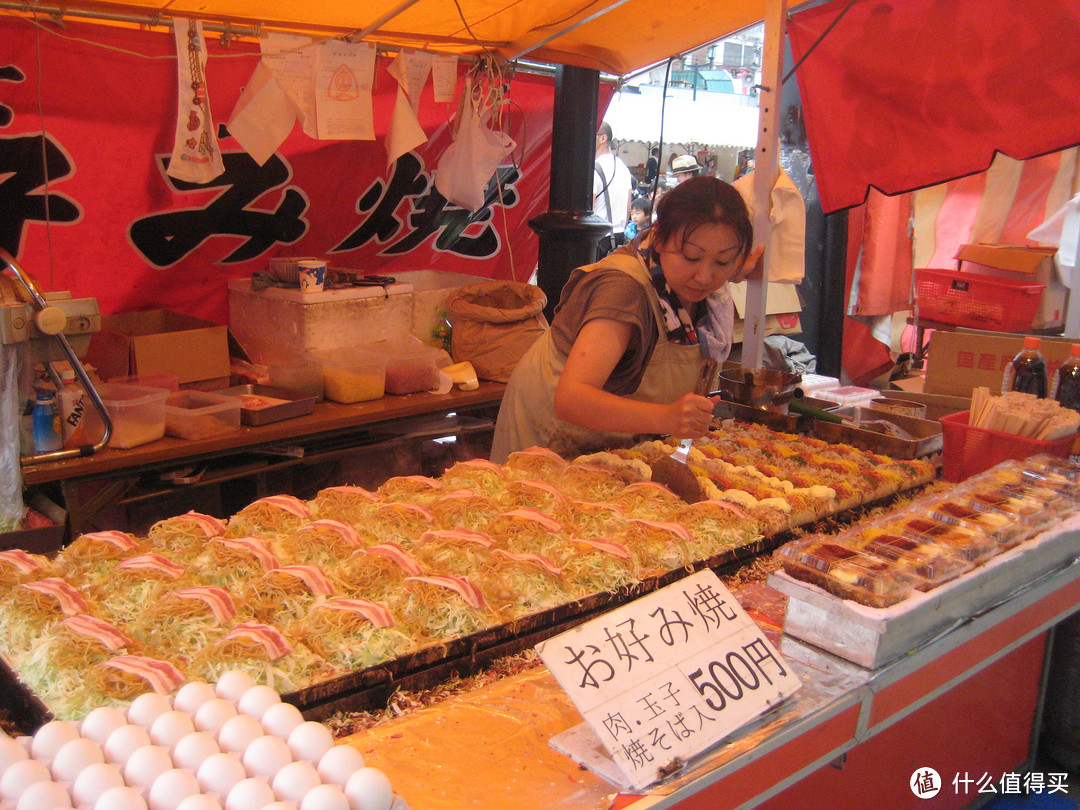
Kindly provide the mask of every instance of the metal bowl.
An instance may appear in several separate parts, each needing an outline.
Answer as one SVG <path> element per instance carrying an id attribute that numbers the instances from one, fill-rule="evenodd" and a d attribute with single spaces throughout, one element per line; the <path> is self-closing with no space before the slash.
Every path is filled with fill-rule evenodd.
<path id="1" fill-rule="evenodd" d="M 723 370 L 719 375 L 719 389 L 723 398 L 729 401 L 757 408 L 774 408 L 785 404 L 790 401 L 801 380 L 801 375 L 770 369 L 745 369 Z"/>

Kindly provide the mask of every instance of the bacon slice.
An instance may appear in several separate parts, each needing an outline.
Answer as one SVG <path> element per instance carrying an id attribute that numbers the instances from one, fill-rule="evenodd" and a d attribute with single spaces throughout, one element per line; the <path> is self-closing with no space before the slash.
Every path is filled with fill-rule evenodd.
<path id="1" fill-rule="evenodd" d="M 301 579 L 315 597 L 325 597 L 334 593 L 334 588 L 330 580 L 320 567 L 312 565 L 290 565 L 274 569 L 273 574 L 284 574 Z"/>
<path id="2" fill-rule="evenodd" d="M 406 475 L 396 480 L 404 480 L 423 485 L 429 488 L 438 490 L 443 488 L 443 483 L 431 477 L 420 475 Z"/>
<path id="3" fill-rule="evenodd" d="M 213 538 L 222 535 L 226 532 L 226 525 L 221 520 L 205 514 L 190 511 L 180 516 L 188 519 L 196 523 L 204 533 L 207 538 Z"/>
<path id="4" fill-rule="evenodd" d="M 554 486 L 545 482 L 532 479 L 519 479 L 512 484 L 511 487 L 523 487 L 529 489 L 534 489 L 542 491 L 553 496 L 557 501 L 562 502 L 566 500 L 565 494 Z"/>
<path id="5" fill-rule="evenodd" d="M 422 573 L 422 568 L 416 560 L 410 556 L 406 550 L 398 544 L 393 542 L 387 542 L 366 548 L 364 552 L 370 555 L 384 557 L 392 560 L 408 574 L 413 575 L 418 575 Z"/>
<path id="6" fill-rule="evenodd" d="M 346 542 L 362 547 L 363 543 L 357 531 L 351 526 L 339 520 L 327 518 L 321 518 L 303 526 L 299 531 L 313 530 L 318 529 L 328 529 L 338 533 Z"/>
<path id="7" fill-rule="evenodd" d="M 116 569 L 147 570 L 158 571 L 170 579 L 177 580 L 187 572 L 185 567 L 157 553 L 147 552 L 127 559 L 117 564 Z"/>
<path id="8" fill-rule="evenodd" d="M 280 563 L 267 544 L 260 538 L 253 535 L 239 538 L 233 538 L 217 537 L 212 540 L 230 549 L 245 551 L 254 556 L 264 570 L 271 570 L 280 567 Z"/>
<path id="9" fill-rule="evenodd" d="M 550 559 L 542 555 L 529 553 L 516 553 L 501 549 L 496 549 L 492 552 L 492 556 L 502 556 L 516 562 L 529 563 L 537 565 L 550 573 L 556 577 L 562 577 L 564 572 Z"/>
<path id="10" fill-rule="evenodd" d="M 669 487 L 654 481 L 641 481 L 627 485 L 622 492 L 627 493 L 637 493 L 647 497 L 659 494 L 670 497 L 678 497 Z"/>
<path id="11" fill-rule="evenodd" d="M 419 516 L 428 522 L 434 522 L 434 515 L 426 508 L 420 505 L 403 502 L 390 502 L 384 504 L 378 508 L 376 514 L 383 513 L 390 510 L 405 512 L 412 512 Z"/>
<path id="12" fill-rule="evenodd" d="M 422 545 L 433 540 L 443 539 L 480 545 L 487 548 L 493 547 L 496 542 L 489 534 L 468 530 L 429 530 L 421 534 L 417 542 Z"/>
<path id="13" fill-rule="evenodd" d="M 89 608 L 83 596 L 68 582 L 60 578 L 51 577 L 18 586 L 53 597 L 64 614 L 71 616 L 81 613 L 89 613 Z"/>
<path id="14" fill-rule="evenodd" d="M 465 467 L 495 472 L 501 472 L 502 468 L 497 464 L 486 459 L 477 458 L 459 462 L 454 466 L 461 467 Z"/>
<path id="15" fill-rule="evenodd" d="M 383 606 L 369 600 L 361 598 L 343 598 L 325 601 L 317 608 L 325 609 L 349 612 L 361 615 L 377 628 L 386 628 L 396 625 L 391 612 Z"/>
<path id="16" fill-rule="evenodd" d="M 680 540 L 687 543 L 692 543 L 693 539 L 686 527 L 678 523 L 663 521 L 659 521 L 644 519 L 633 518 L 628 522 L 647 526 L 651 528 L 671 534 Z"/>
<path id="17" fill-rule="evenodd" d="M 511 454 L 509 455 L 514 456 L 519 454 L 532 456 L 547 459 L 553 462 L 557 462 L 561 467 L 567 464 L 566 460 L 553 451 L 549 449 L 537 446 L 533 446 Z"/>
<path id="18" fill-rule="evenodd" d="M 586 545 L 592 548 L 626 559 L 633 560 L 634 556 L 625 546 L 599 537 L 591 538 L 573 538 L 572 542 Z"/>
<path id="19" fill-rule="evenodd" d="M 574 501 L 574 503 L 590 509 L 605 511 L 610 512 L 617 516 L 625 516 L 626 510 L 622 507 L 614 504 L 588 501 Z"/>
<path id="20" fill-rule="evenodd" d="M 474 608 L 482 608 L 484 604 L 483 596 L 477 587 L 470 581 L 463 577 L 448 575 L 409 576 L 406 581 L 415 581 L 449 589 L 459 594 L 467 604 Z"/>
<path id="21" fill-rule="evenodd" d="M 19 549 L 14 549 L 6 551 L 0 552 L 0 565 L 7 565 L 13 568 L 20 574 L 31 574 L 43 569 L 43 566 L 39 560 L 25 550 Z"/>
<path id="22" fill-rule="evenodd" d="M 556 520 L 535 509 L 526 507 L 517 509 L 502 513 L 501 516 L 513 518 L 535 523 L 541 526 L 551 532 L 557 532 L 563 529 L 562 524 Z"/>
<path id="23" fill-rule="evenodd" d="M 283 657 L 292 651 L 292 647 L 277 628 L 268 625 L 253 623 L 242 623 L 235 627 L 216 643 L 220 644 L 230 640 L 240 640 L 252 642 L 259 644 L 265 652 L 269 661 L 274 661 Z"/>
<path id="24" fill-rule="evenodd" d="M 366 500 L 373 502 L 380 500 L 379 495 L 361 487 L 349 485 L 327 487 L 325 491 L 329 491 L 358 496 Z"/>
<path id="25" fill-rule="evenodd" d="M 131 645 L 133 640 L 113 625 L 101 619 L 85 614 L 77 614 L 58 623 L 81 637 L 97 641 L 111 651 L 115 651 Z"/>
<path id="26" fill-rule="evenodd" d="M 725 501 L 713 500 L 699 502 L 701 503 L 725 509 L 743 518 L 748 518 L 748 514 L 742 509 L 732 503 Z"/>
<path id="27" fill-rule="evenodd" d="M 198 586 L 173 590 L 171 595 L 187 600 L 200 600 L 209 606 L 218 624 L 223 624 L 236 614 L 236 609 L 230 595 L 225 589 L 215 586 Z"/>
<path id="28" fill-rule="evenodd" d="M 84 539 L 95 542 L 102 542 L 113 546 L 119 550 L 124 551 L 132 551 L 139 548 L 139 542 L 132 537 L 124 532 L 113 530 L 94 532 L 81 535 L 80 539 Z"/>
<path id="29" fill-rule="evenodd" d="M 476 496 L 476 491 L 469 489 L 458 489 L 446 493 L 438 498 L 436 502 L 440 503 L 452 500 L 460 500 L 470 498 Z"/>
<path id="30" fill-rule="evenodd" d="M 172 691 L 184 682 L 185 678 L 175 666 L 168 662 L 146 657 L 133 655 L 121 655 L 106 661 L 102 665 L 142 677 L 156 693 L 166 694 Z"/>
<path id="31" fill-rule="evenodd" d="M 310 510 L 305 502 L 291 495 L 276 495 L 260 498 L 251 504 L 266 503 L 280 508 L 299 518 L 305 518 L 310 517 Z"/>

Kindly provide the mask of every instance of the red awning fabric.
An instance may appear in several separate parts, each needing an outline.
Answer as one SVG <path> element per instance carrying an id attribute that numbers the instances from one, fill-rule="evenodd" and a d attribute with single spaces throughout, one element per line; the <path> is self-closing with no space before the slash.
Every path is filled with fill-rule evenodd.
<path id="1" fill-rule="evenodd" d="M 1025 159 L 1080 144 L 1080 0 L 1032 4 L 1029 0 L 853 0 L 838 0 L 791 16 L 789 34 L 796 65 L 806 56 L 796 71 L 822 209 L 829 212 L 861 204 L 871 186 L 891 195 L 987 170 L 997 150 L 1015 159 Z"/>

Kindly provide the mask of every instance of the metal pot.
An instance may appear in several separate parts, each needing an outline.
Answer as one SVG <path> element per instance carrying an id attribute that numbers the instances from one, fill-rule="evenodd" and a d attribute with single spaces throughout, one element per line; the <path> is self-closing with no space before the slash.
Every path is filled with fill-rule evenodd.
<path id="1" fill-rule="evenodd" d="M 719 388 L 723 399 L 756 408 L 777 409 L 792 400 L 802 375 L 770 369 L 743 369 L 725 370 L 719 374 Z"/>

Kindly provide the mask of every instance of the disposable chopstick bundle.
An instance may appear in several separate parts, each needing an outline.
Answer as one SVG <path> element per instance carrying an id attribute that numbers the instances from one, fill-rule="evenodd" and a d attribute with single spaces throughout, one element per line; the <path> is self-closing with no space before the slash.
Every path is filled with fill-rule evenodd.
<path id="1" fill-rule="evenodd" d="M 1068 408 L 1063 408 L 1055 401 L 1020 392 L 1010 392 L 1004 395 L 992 395 L 986 387 L 980 387 L 973 390 L 969 419 L 970 426 L 1041 440 L 1056 440 L 1075 433 L 1080 429 L 1080 413 Z"/>

